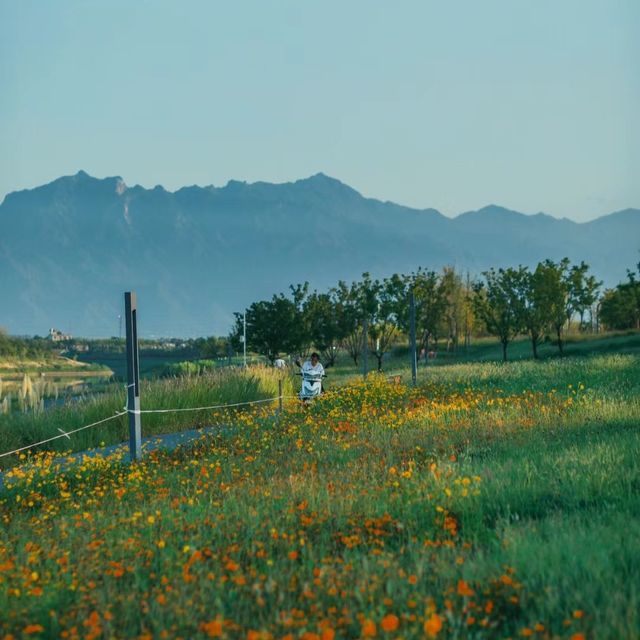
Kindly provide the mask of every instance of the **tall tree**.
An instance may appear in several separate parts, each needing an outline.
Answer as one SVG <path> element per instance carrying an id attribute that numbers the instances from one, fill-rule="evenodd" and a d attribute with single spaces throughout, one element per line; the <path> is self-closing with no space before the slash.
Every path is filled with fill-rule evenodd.
<path id="1" fill-rule="evenodd" d="M 409 286 L 414 292 L 416 304 L 416 329 L 419 336 L 419 348 L 424 351 L 425 359 L 427 358 L 431 339 L 437 340 L 444 315 L 446 304 L 445 291 L 439 276 L 435 271 L 426 271 L 421 269 L 407 277 Z"/>
<path id="2" fill-rule="evenodd" d="M 523 298 L 523 292 L 530 274 L 525 267 L 491 270 L 483 273 L 485 283 L 479 282 L 474 285 L 474 307 L 476 315 L 483 323 L 489 333 L 498 337 L 502 346 L 503 361 L 507 362 L 507 347 L 514 337 L 524 329 L 525 313 Z"/>
<path id="3" fill-rule="evenodd" d="M 583 261 L 578 265 L 573 265 L 566 275 L 568 291 L 567 312 L 567 323 L 569 327 L 574 314 L 578 314 L 580 321 L 579 329 L 584 330 L 584 316 L 587 310 L 591 310 L 598 297 L 598 292 L 603 282 L 596 280 L 595 276 L 589 274 L 589 265 Z"/>
<path id="4" fill-rule="evenodd" d="M 370 349 L 377 361 L 377 370 L 382 372 L 382 361 L 398 331 L 398 317 L 405 298 L 405 288 L 402 280 L 398 275 L 394 275 L 381 282 L 376 280 L 368 285 L 376 295 L 376 305 L 369 331 Z"/>
<path id="5" fill-rule="evenodd" d="M 600 305 L 599 320 L 609 329 L 640 329 L 640 262 L 638 268 L 638 274 L 630 270 L 627 273 L 627 281 L 619 284 L 615 289 L 605 291 Z"/>
<path id="6" fill-rule="evenodd" d="M 306 338 L 301 313 L 295 302 L 280 294 L 267 301 L 254 302 L 246 311 L 247 337 L 247 347 L 256 352 L 266 356 L 272 363 L 280 354 L 293 353 L 298 353 L 302 347 Z M 233 343 L 238 344 L 243 331 L 243 314 L 235 312 L 236 323 L 231 336 Z"/>
<path id="7" fill-rule="evenodd" d="M 445 299 L 444 312 L 442 320 L 442 325 L 444 332 L 447 337 L 447 348 L 456 351 L 458 346 L 459 336 L 464 330 L 465 326 L 467 299 L 467 294 L 463 280 L 460 274 L 456 272 L 454 267 L 445 267 L 442 272 L 441 281 L 442 292 Z"/>
<path id="8" fill-rule="evenodd" d="M 556 336 L 558 347 L 561 357 L 564 353 L 563 344 L 563 329 L 570 311 L 569 280 L 568 270 L 570 261 L 566 258 L 557 263 L 549 259 L 538 264 L 532 278 L 532 294 L 536 304 L 543 313 L 546 329 L 553 331 Z"/>
<path id="9" fill-rule="evenodd" d="M 310 341 L 320 353 L 323 360 L 327 365 L 334 365 L 339 342 L 342 337 L 341 324 L 341 307 L 330 293 L 319 293 L 315 291 L 306 298 L 303 306 L 304 324 L 309 333 Z"/>
<path id="10" fill-rule="evenodd" d="M 347 284 L 343 281 L 339 281 L 338 286 L 330 291 L 340 312 L 338 318 L 339 334 L 342 346 L 357 366 L 363 343 L 363 325 L 364 313 L 359 296 L 357 283 Z"/>
<path id="11" fill-rule="evenodd" d="M 545 308 L 545 298 L 543 294 L 544 288 L 544 279 L 541 271 L 538 267 L 532 274 L 527 268 L 524 269 L 518 297 L 523 316 L 523 323 L 530 339 L 534 358 L 538 359 L 538 346 L 544 335 L 549 324 L 547 312 Z"/>

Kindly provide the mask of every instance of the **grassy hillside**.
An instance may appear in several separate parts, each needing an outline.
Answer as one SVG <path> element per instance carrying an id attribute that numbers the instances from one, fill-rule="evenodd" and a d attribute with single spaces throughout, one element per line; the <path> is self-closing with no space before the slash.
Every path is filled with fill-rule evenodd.
<path id="1" fill-rule="evenodd" d="M 633 331 L 596 334 L 576 334 L 566 337 L 565 359 L 591 357 L 598 354 L 615 354 L 640 355 L 640 332 Z M 430 377 L 433 370 L 455 364 L 472 363 L 502 363 L 502 348 L 495 338 L 474 339 L 468 349 L 462 345 L 455 350 L 447 351 L 444 344 L 439 348 L 435 359 L 422 360 L 418 363 L 419 377 Z M 405 381 L 410 381 L 410 361 L 408 347 L 404 344 L 393 347 L 384 357 L 383 364 L 384 372 L 388 375 L 401 374 Z M 357 368 L 351 359 L 342 353 L 335 367 L 328 369 L 328 385 L 340 383 L 362 373 L 363 364 L 360 358 Z M 533 361 L 530 342 L 525 338 L 517 338 L 509 347 L 509 362 Z M 547 342 L 539 345 L 540 362 L 559 360 L 558 349 L 554 344 Z M 368 365 L 369 371 L 374 371 L 376 367 L 375 358 L 369 356 Z"/>
<path id="2" fill-rule="evenodd" d="M 72 359 L 52 354 L 45 357 L 35 358 L 19 358 L 12 356 L 0 356 L 0 376 L 7 376 L 15 374 L 29 373 L 30 374 L 44 372 L 53 373 L 78 372 L 105 371 L 109 368 L 99 363 L 92 363 L 82 362 Z"/>
<path id="3" fill-rule="evenodd" d="M 47 454 L 6 475 L 8 486 L 0 496 L 0 629 L 17 637 L 272 638 L 571 638 L 637 638 L 640 634 L 640 437 L 640 356 L 629 354 L 507 363 L 464 363 L 422 371 L 417 390 L 374 376 L 334 390 L 307 408 L 291 402 L 277 418 L 270 407 L 237 413 L 208 413 L 207 422 L 228 425 L 218 436 L 204 438 L 192 448 L 150 455 L 134 468 L 117 458 L 92 459 L 58 474 Z M 264 370 L 263 386 L 274 373 Z"/>

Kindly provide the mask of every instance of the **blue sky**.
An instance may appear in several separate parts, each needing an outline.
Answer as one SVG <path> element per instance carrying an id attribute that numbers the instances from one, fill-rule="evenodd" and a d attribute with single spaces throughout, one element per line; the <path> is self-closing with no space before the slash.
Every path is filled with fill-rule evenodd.
<path id="1" fill-rule="evenodd" d="M 129 0 L 79 1 L 0 0 L 0 198 L 12 190 L 29 188 L 81 169 L 99 177 L 121 175 L 128 184 L 162 185 L 171 190 L 190 184 L 223 186 L 229 179 L 287 182 L 322 171 L 353 186 L 365 195 L 417 207 L 436 207 L 449 216 L 494 202 L 528 213 L 545 212 L 582 221 L 626 207 L 640 207 L 640 8 L 638 0 L 499 0 L 436 2 L 327 1 L 147 2 Z"/>

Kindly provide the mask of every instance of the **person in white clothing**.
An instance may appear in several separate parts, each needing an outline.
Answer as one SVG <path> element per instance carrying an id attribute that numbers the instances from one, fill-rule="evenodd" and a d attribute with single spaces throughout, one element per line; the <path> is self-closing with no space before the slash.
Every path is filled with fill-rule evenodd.
<path id="1" fill-rule="evenodd" d="M 302 382 L 302 387 L 299 396 L 302 400 L 307 400 L 319 396 L 322 391 L 322 379 L 325 374 L 324 367 L 319 361 L 319 355 L 314 351 L 308 360 L 301 365 L 298 359 L 294 363 L 301 368 Z"/>

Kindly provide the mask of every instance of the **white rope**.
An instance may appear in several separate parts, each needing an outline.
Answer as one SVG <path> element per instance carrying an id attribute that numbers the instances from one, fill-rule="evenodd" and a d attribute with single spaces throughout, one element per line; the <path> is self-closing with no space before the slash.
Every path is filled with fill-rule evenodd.
<path id="1" fill-rule="evenodd" d="M 4 453 L 0 454 L 0 458 L 20 452 L 52 441 L 62 437 L 68 437 L 72 434 L 101 424 L 119 417 L 128 413 L 135 414 L 168 413 L 173 412 L 198 411 L 224 408 L 242 406 L 275 401 L 281 398 L 279 396 L 272 398 L 250 401 L 228 404 L 199 407 L 164 409 L 134 410 L 125 406 L 123 411 L 118 412 L 114 415 L 104 419 L 67 432 L 62 431 L 59 427 L 60 434 L 44 440 Z M 295 396 L 281 396 L 283 400 L 295 398 Z"/>
<path id="2" fill-rule="evenodd" d="M 265 399 L 228 404 L 196 407 L 165 409 L 154 409 L 140 410 L 130 409 L 126 405 L 123 411 L 138 415 L 142 414 L 161 413 L 192 411 L 197 411 L 219 409 L 256 404 L 268 402 L 273 402 L 279 399 L 281 396 Z M 294 396 L 282 396 L 282 399 L 294 398 Z"/>
<path id="3" fill-rule="evenodd" d="M 98 425 L 119 417 L 125 415 L 126 411 L 118 412 L 114 415 L 109 417 L 82 427 L 66 432 L 60 434 L 44 440 L 19 448 L 15 450 L 0 454 L 0 458 L 26 450 L 52 441 L 62 437 L 69 437 L 69 435 Z"/>

